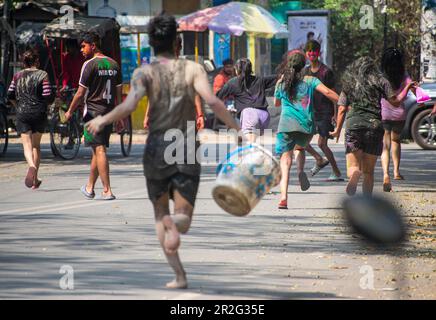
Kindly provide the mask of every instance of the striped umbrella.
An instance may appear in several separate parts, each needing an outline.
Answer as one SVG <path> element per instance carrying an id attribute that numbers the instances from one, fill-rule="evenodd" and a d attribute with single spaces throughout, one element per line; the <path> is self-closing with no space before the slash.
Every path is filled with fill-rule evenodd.
<path id="1" fill-rule="evenodd" d="M 271 15 L 268 11 L 261 7 L 253 4 L 241 2 L 231 2 L 226 4 L 198 11 L 178 19 L 179 27 L 179 31 L 189 31 L 202 32 L 208 29 L 218 33 L 230 34 L 236 36 L 241 36 L 244 32 L 249 36 L 265 38 L 288 38 L 288 29 Z"/>

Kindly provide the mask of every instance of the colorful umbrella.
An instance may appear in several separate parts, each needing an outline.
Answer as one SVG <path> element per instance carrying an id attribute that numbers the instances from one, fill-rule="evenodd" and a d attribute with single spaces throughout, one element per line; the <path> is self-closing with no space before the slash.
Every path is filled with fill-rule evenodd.
<path id="1" fill-rule="evenodd" d="M 240 2 L 231 2 L 226 4 L 198 11 L 178 19 L 179 27 L 179 31 L 189 31 L 202 32 L 208 29 L 218 33 L 230 34 L 236 36 L 240 36 L 245 32 L 250 36 L 266 38 L 270 38 L 274 37 L 281 38 L 288 38 L 288 30 L 264 8 L 253 4 Z"/>

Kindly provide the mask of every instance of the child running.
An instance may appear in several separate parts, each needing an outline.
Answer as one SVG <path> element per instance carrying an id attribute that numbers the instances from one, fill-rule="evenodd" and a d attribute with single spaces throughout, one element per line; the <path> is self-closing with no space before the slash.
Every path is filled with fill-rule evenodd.
<path id="1" fill-rule="evenodd" d="M 403 102 L 399 107 L 395 107 L 383 98 L 381 101 L 382 111 L 382 116 L 384 131 L 382 160 L 383 174 L 384 172 L 383 183 L 383 189 L 386 193 L 392 191 L 392 186 L 389 172 L 390 158 L 390 154 L 392 153 L 394 180 L 402 180 L 404 179 L 400 172 L 401 150 L 401 134 L 405 124 L 407 112 Z M 400 50 L 393 48 L 389 48 L 384 53 L 382 59 L 382 71 L 384 75 L 389 81 L 397 95 L 412 81 L 405 69 L 404 56 Z"/>
<path id="2" fill-rule="evenodd" d="M 175 280 L 167 284 L 168 288 L 186 289 L 188 285 L 185 271 L 178 255 L 178 249 L 180 245 L 180 233 L 186 234 L 190 228 L 200 179 L 201 166 L 196 156 L 199 145 L 191 148 L 187 142 L 188 137 L 195 132 L 196 111 L 194 101 L 196 93 L 200 95 L 222 121 L 229 127 L 239 131 L 240 127 L 234 120 L 222 102 L 213 94 L 205 71 L 201 65 L 185 59 L 177 59 L 175 53 L 177 29 L 177 22 L 173 16 L 159 15 L 151 20 L 148 27 L 150 42 L 156 55 L 156 62 L 139 68 L 133 73 L 131 90 L 125 101 L 105 116 L 100 116 L 85 125 L 91 133 L 99 132 L 108 124 L 125 117 L 135 110 L 140 99 L 146 95 L 149 99 L 150 113 L 149 132 L 144 153 L 143 163 L 149 197 L 154 207 L 157 235 L 168 262 L 176 274 Z M 167 135 L 176 129 L 181 133 L 176 141 L 169 141 Z M 171 155 L 175 142 L 177 145 L 175 150 L 181 149 L 182 155 L 177 154 L 175 163 Z M 169 201 L 171 197 L 174 201 L 174 215 L 170 216 Z"/>
<path id="3" fill-rule="evenodd" d="M 250 60 L 246 58 L 241 58 L 236 63 L 235 67 L 237 76 L 228 81 L 221 90 L 216 93 L 217 97 L 223 100 L 230 97 L 233 97 L 242 129 L 246 138 L 249 143 L 255 143 L 257 138 L 256 131 L 259 130 L 262 136 L 266 128 L 267 130 L 270 120 L 270 115 L 268 111 L 268 104 L 266 98 L 266 90 L 274 88 L 277 81 L 277 75 L 264 77 L 253 75 L 252 64 Z"/>
<path id="4" fill-rule="evenodd" d="M 343 89 L 338 103 L 339 107 L 337 128 L 330 134 L 338 139 L 345 119 L 345 115 L 348 110 L 345 138 L 349 180 L 346 190 L 347 194 L 351 196 L 356 193 L 358 183 L 362 174 L 364 178 L 362 188 L 364 195 L 372 196 L 374 181 L 374 170 L 378 157 L 382 154 L 384 130 L 383 129 L 380 102 L 383 97 L 394 107 L 399 107 L 410 89 L 417 84 L 412 82 L 407 84 L 397 97 L 390 83 L 382 74 L 371 58 L 367 57 L 362 57 L 353 62 L 347 69 L 343 77 Z"/>
<path id="5" fill-rule="evenodd" d="M 311 140 L 315 132 L 314 111 L 313 104 L 314 100 L 313 96 L 315 91 L 319 92 L 336 104 L 338 100 L 338 95 L 333 91 L 327 87 L 317 78 L 310 76 L 303 76 L 302 71 L 306 63 L 306 58 L 304 53 L 299 50 L 292 50 L 287 57 L 287 63 L 284 64 L 282 72 L 283 75 L 276 85 L 275 96 L 274 102 L 276 107 L 282 106 L 282 111 L 279 123 L 276 145 L 276 153 L 280 158 L 280 162 L 282 175 L 280 187 L 281 187 L 281 200 L 279 204 L 279 209 L 287 209 L 287 199 L 288 193 L 289 173 L 292 163 L 293 154 L 295 149 L 297 165 L 297 170 L 300 186 L 302 191 L 307 191 L 310 187 L 310 183 L 304 170 L 305 158 L 305 153 L 304 149 Z"/>

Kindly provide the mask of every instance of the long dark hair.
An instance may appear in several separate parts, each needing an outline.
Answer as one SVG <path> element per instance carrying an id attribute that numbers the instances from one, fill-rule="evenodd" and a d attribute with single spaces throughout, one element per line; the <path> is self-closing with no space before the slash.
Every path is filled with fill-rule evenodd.
<path id="1" fill-rule="evenodd" d="M 365 56 L 358 59 L 348 66 L 342 78 L 342 90 L 347 96 L 350 102 L 356 101 L 369 100 L 373 97 L 379 95 L 379 84 L 380 80 L 383 76 L 381 72 L 375 63 L 371 58 Z"/>
<path id="2" fill-rule="evenodd" d="M 283 83 L 285 92 L 287 93 L 290 100 L 293 100 L 296 94 L 296 87 L 298 83 L 302 80 L 304 76 L 303 77 L 302 71 L 306 64 L 306 59 L 305 55 L 302 51 L 298 50 L 292 50 L 287 54 L 285 63 L 282 64 L 282 69 L 280 73 L 283 75 Z"/>
<path id="3" fill-rule="evenodd" d="M 246 90 L 247 92 L 250 83 L 246 84 L 248 83 L 246 82 L 250 82 L 250 77 L 252 74 L 252 65 L 251 61 L 247 58 L 242 58 L 238 60 L 237 61 L 235 67 L 238 74 L 238 79 L 240 83 L 240 86 Z"/>
<path id="4" fill-rule="evenodd" d="M 382 59 L 381 69 L 386 78 L 389 80 L 394 89 L 399 89 L 404 79 L 406 72 L 403 53 L 399 50 L 391 47 L 386 50 L 383 54 Z"/>

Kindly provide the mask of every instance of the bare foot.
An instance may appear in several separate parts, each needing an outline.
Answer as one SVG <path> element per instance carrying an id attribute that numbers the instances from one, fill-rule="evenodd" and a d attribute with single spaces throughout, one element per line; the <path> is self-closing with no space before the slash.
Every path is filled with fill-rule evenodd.
<path id="1" fill-rule="evenodd" d="M 383 186 L 383 191 L 386 192 L 390 192 L 392 191 L 392 187 L 391 182 L 389 177 L 385 177 L 384 179 Z"/>
<path id="2" fill-rule="evenodd" d="M 166 252 L 170 254 L 174 254 L 176 252 L 180 245 L 180 235 L 174 222 L 170 216 L 168 215 L 167 215 L 162 218 L 162 222 L 164 226 L 165 230 L 165 234 L 164 247 Z"/>
<path id="3" fill-rule="evenodd" d="M 346 191 L 349 196 L 353 196 L 356 192 L 357 190 L 357 186 L 359 182 L 361 175 L 361 171 L 357 170 L 353 172 L 350 178 L 346 188 Z"/>
<path id="4" fill-rule="evenodd" d="M 166 286 L 167 288 L 172 289 L 186 289 L 188 288 L 188 284 L 186 279 L 185 277 L 183 278 L 178 280 L 176 279 L 171 282 L 167 283 Z"/>

